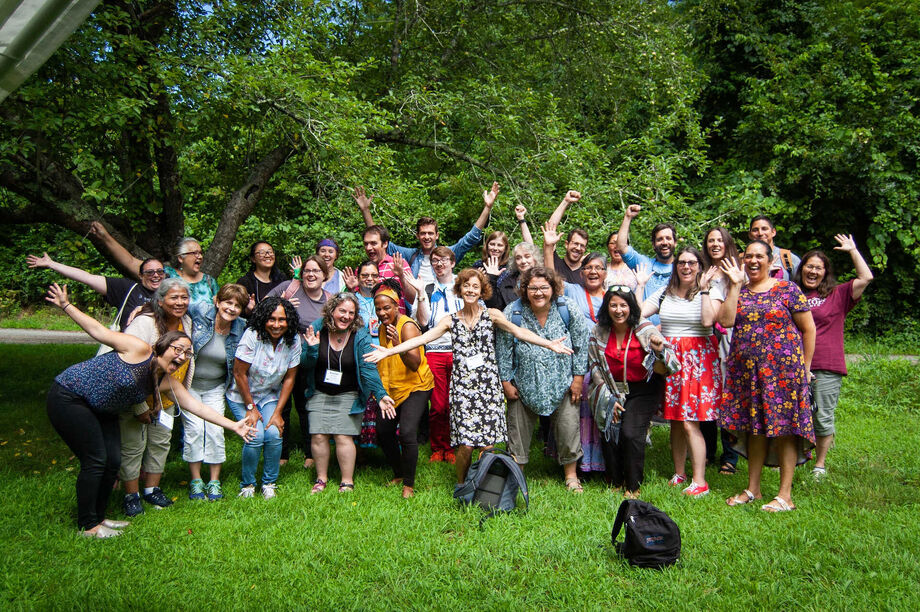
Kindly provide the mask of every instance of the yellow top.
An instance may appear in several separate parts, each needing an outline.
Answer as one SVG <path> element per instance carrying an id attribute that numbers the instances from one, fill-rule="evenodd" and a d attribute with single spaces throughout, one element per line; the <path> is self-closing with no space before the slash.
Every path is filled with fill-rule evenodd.
<path id="1" fill-rule="evenodd" d="M 379 374 L 385 389 L 396 405 L 401 404 L 412 392 L 430 390 L 434 386 L 433 376 L 428 366 L 423 346 L 418 348 L 421 353 L 421 360 L 418 370 L 413 371 L 404 364 L 400 355 L 394 355 L 381 360 L 377 365 Z M 408 323 L 417 326 L 416 322 L 406 315 L 401 315 L 396 323 L 397 331 L 402 341 L 402 328 Z M 381 324 L 379 338 L 380 346 L 387 348 L 392 346 Z"/>

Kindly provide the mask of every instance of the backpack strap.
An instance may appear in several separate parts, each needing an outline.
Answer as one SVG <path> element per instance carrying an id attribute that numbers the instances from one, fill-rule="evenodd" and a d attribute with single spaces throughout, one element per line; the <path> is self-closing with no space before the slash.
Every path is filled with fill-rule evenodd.
<path id="1" fill-rule="evenodd" d="M 787 272 L 790 279 L 791 279 L 794 273 L 792 258 L 792 254 L 790 250 L 786 249 L 780 249 L 780 258 L 782 266 Z"/>
<path id="2" fill-rule="evenodd" d="M 629 500 L 624 500 L 620 506 L 613 526 L 611 538 L 614 545 L 618 536 L 625 522 L 629 507 Z"/>
<path id="3" fill-rule="evenodd" d="M 570 320 L 570 315 L 568 307 L 566 302 L 563 296 L 559 296 L 556 301 L 557 308 L 562 319 L 567 329 L 569 328 Z M 589 308 L 594 308 L 591 304 L 589 299 Z"/>
<path id="4" fill-rule="evenodd" d="M 125 308 L 128 300 L 133 292 L 137 287 L 139 283 L 134 283 L 129 290 L 126 295 L 120 307 L 110 328 L 110 329 L 115 330 L 120 330 L 120 322 Z"/>

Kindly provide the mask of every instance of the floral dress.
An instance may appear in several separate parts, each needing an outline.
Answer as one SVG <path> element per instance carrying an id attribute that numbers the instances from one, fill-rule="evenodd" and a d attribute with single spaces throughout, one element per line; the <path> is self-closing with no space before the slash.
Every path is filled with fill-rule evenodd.
<path id="1" fill-rule="evenodd" d="M 450 389 L 450 426 L 452 446 L 465 445 L 475 447 L 482 447 L 505 441 L 507 436 L 505 413 L 505 403 L 499 377 L 495 351 L 495 336 L 493 326 L 487 310 L 483 309 L 471 331 L 461 320 L 459 312 L 451 314 L 450 330 L 454 355 Z"/>
<path id="2" fill-rule="evenodd" d="M 719 422 L 721 427 L 736 432 L 747 432 L 770 438 L 793 435 L 799 438 L 799 464 L 806 458 L 805 449 L 814 446 L 815 438 L 808 394 L 802 338 L 792 318 L 792 314 L 809 311 L 805 297 L 796 285 L 787 281 L 779 281 L 770 290 L 760 293 L 751 292 L 745 285 L 740 292 L 730 352 L 726 361 L 727 378 L 724 385 Z M 770 451 L 766 465 L 776 465 L 776 459 Z M 742 435 L 738 451 L 744 452 Z"/>

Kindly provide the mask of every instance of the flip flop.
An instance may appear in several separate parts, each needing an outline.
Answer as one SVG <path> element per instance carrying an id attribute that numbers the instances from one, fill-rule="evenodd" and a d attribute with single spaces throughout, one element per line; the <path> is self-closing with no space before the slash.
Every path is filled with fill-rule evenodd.
<path id="1" fill-rule="evenodd" d="M 757 499 L 751 491 L 746 489 L 741 493 L 737 494 L 727 499 L 726 504 L 731 507 L 743 505 L 750 503 Z"/>
<path id="2" fill-rule="evenodd" d="M 762 510 L 773 513 L 791 511 L 796 510 L 796 507 L 778 496 L 770 502 L 761 507 Z"/>
<path id="3" fill-rule="evenodd" d="M 737 467 L 729 462 L 725 462 L 720 466 L 719 473 L 723 475 L 734 475 L 737 471 Z"/>

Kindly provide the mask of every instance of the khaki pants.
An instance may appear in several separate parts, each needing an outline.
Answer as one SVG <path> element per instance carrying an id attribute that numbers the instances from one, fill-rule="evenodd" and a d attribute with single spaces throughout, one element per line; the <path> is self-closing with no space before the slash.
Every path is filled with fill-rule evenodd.
<path id="1" fill-rule="evenodd" d="M 566 465 L 578 460 L 583 455 L 580 438 L 580 427 L 579 406 L 572 403 L 570 395 L 567 390 L 560 406 L 549 416 L 556 442 L 559 465 Z M 519 400 L 509 401 L 507 418 L 508 436 L 508 450 L 514 457 L 516 462 L 522 465 L 528 463 L 530 447 L 535 426 L 539 417 Z"/>
<path id="2" fill-rule="evenodd" d="M 158 423 L 148 425 L 139 422 L 131 412 L 119 414 L 119 422 L 121 434 L 121 465 L 118 477 L 123 481 L 138 479 L 142 466 L 145 472 L 157 474 L 163 473 L 167 455 L 169 450 L 172 431 Z M 174 416 L 176 412 L 175 405 L 163 410 Z"/>

